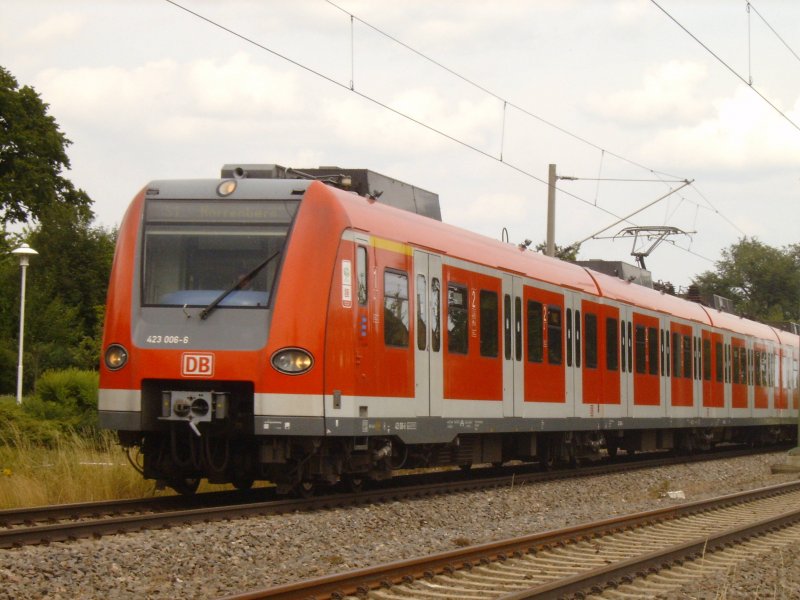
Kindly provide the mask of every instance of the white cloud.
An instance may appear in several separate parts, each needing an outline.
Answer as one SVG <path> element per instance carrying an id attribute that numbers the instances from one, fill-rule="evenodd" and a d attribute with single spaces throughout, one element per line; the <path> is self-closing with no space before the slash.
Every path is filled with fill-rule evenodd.
<path id="1" fill-rule="evenodd" d="M 657 125 L 663 120 L 674 121 L 696 120 L 706 114 L 708 109 L 708 100 L 702 96 L 698 88 L 707 78 L 707 70 L 704 65 L 695 62 L 674 60 L 646 70 L 641 88 L 622 90 L 607 95 L 591 94 L 588 100 L 589 109 L 601 116 L 621 123 Z"/>
<path id="2" fill-rule="evenodd" d="M 25 32 L 23 39 L 24 43 L 29 44 L 51 44 L 74 37 L 82 28 L 85 22 L 85 18 L 75 14 L 62 13 L 53 15 L 38 23 Z"/>
<path id="3" fill-rule="evenodd" d="M 72 69 L 47 69 L 38 77 L 37 87 L 61 117 L 91 122 L 92 127 L 115 131 L 133 129 L 146 131 L 159 138 L 183 139 L 215 129 L 220 132 L 223 121 L 227 131 L 247 132 L 279 113 L 284 120 L 303 109 L 293 75 L 254 63 L 247 54 L 240 53 L 223 60 L 201 60 L 186 64 L 170 60 L 149 62 L 131 69 L 120 67 L 87 67 Z"/>
<path id="4" fill-rule="evenodd" d="M 733 96 L 715 101 L 713 115 L 693 126 L 670 128 L 661 132 L 644 145 L 644 149 L 650 160 L 679 165 L 683 168 L 733 168 L 746 167 L 750 170 L 763 167 L 780 168 L 790 167 L 795 169 L 800 160 L 800 139 L 797 130 L 750 89 L 741 86 Z M 800 119 L 800 98 L 798 98 L 793 109 L 786 114 L 796 122 Z"/>

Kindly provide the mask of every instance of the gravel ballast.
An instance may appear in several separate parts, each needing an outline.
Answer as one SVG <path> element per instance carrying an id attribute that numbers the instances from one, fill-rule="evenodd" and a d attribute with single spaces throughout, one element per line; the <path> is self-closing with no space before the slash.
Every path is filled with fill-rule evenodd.
<path id="1" fill-rule="evenodd" d="M 783 452 L 748 457 L 665 467 L 629 473 L 575 479 L 375 505 L 199 524 L 64 543 L 0 550 L 0 599 L 71 599 L 210 598 L 457 548 L 462 546 L 569 526 L 594 520 L 795 480 L 796 474 L 771 475 L 770 466 L 784 460 Z M 735 573 L 707 578 L 673 596 L 683 598 L 750 598 L 757 588 L 761 598 L 786 597 L 770 595 L 776 574 L 789 581 L 800 582 L 800 563 L 789 550 L 741 566 Z M 683 491 L 686 500 L 669 499 L 667 491 Z M 781 564 L 771 564 L 781 555 Z"/>

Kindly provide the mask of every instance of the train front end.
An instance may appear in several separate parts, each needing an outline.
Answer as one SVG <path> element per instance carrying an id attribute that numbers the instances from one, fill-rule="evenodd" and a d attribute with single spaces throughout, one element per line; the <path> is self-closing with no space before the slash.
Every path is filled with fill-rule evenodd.
<path id="1" fill-rule="evenodd" d="M 294 273 L 314 249 L 290 249 L 295 221 L 310 185 L 325 186 L 298 179 L 230 177 L 221 179 L 153 181 L 134 199 L 121 225 L 109 289 L 100 378 L 99 411 L 101 427 L 115 430 L 146 478 L 155 479 L 182 492 L 193 492 L 201 478 L 246 488 L 256 479 L 281 478 L 264 466 L 288 464 L 291 445 L 265 442 L 287 436 L 322 435 L 322 369 L 313 363 L 322 353 L 326 292 L 279 300 L 283 283 L 296 289 L 303 278 Z M 331 268 L 319 260 L 303 273 L 323 288 Z M 284 318 L 275 315 L 282 305 Z"/>

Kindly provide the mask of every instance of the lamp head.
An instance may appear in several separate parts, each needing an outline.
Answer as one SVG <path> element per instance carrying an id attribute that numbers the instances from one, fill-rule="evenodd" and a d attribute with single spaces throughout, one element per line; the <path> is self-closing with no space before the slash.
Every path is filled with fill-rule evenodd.
<path id="1" fill-rule="evenodd" d="M 18 256 L 21 266 L 28 266 L 30 256 L 39 254 L 27 244 L 23 243 L 22 245 L 11 252 L 14 255 Z"/>

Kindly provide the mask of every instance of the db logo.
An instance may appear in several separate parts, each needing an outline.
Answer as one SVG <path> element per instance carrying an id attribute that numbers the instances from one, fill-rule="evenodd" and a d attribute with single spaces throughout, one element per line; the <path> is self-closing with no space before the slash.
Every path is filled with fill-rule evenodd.
<path id="1" fill-rule="evenodd" d="M 214 373 L 214 354 L 184 353 L 182 356 L 181 375 L 188 377 L 212 377 Z"/>

